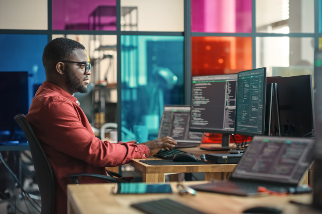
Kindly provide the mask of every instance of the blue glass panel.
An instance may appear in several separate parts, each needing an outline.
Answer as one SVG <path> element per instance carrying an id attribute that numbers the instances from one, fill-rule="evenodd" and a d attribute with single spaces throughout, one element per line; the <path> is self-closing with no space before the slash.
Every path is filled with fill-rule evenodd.
<path id="1" fill-rule="evenodd" d="M 29 101 L 29 106 L 34 95 L 35 91 L 39 86 L 46 78 L 45 74 L 45 70 L 42 63 L 42 56 L 44 48 L 48 42 L 47 35 L 42 35 L 4 34 L 0 34 L 0 58 L 2 62 L 0 68 L 0 72 L 7 71 L 13 72 L 24 71 L 28 71 L 29 77 L 28 85 Z"/>
<path id="2" fill-rule="evenodd" d="M 182 105 L 184 101 L 184 57 L 183 52 L 184 40 L 183 36 L 121 36 L 121 56 L 122 64 L 121 68 L 122 78 L 122 126 L 134 134 L 129 134 L 121 136 L 123 141 L 134 140 L 133 136 L 136 135 L 135 139 L 140 142 L 157 138 L 160 120 L 163 112 L 164 105 Z"/>

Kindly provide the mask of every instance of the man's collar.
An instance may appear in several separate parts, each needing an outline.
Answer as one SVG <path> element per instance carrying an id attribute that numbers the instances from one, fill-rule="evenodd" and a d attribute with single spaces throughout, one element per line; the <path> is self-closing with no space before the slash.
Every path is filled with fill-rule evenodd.
<path id="1" fill-rule="evenodd" d="M 76 98 L 64 90 L 60 87 L 54 84 L 44 81 L 42 86 L 46 88 L 48 88 L 59 93 L 63 96 L 74 102 L 78 101 L 77 100 L 77 98 Z"/>

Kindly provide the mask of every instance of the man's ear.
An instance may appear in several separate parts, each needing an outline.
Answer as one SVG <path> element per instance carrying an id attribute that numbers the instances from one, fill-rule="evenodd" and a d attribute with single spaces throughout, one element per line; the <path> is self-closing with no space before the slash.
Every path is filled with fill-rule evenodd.
<path id="1" fill-rule="evenodd" d="M 65 68 L 65 64 L 61 62 L 58 62 L 56 65 L 56 72 L 57 70 L 58 74 L 62 75 L 66 72 L 64 72 Z"/>

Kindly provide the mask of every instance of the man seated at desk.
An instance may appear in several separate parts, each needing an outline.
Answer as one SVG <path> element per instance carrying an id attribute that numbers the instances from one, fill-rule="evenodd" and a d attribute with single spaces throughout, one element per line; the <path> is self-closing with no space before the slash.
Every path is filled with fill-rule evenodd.
<path id="1" fill-rule="evenodd" d="M 161 148 L 170 149 L 177 143 L 170 137 L 165 137 L 137 145 L 135 141 L 125 143 L 121 142 L 114 144 L 96 138 L 86 117 L 82 110 L 76 102 L 76 98 L 71 95 L 76 92 L 85 93 L 88 82 L 89 84 L 90 65 L 86 51 L 83 45 L 73 40 L 62 38 L 57 38 L 48 43 L 45 47 L 42 60 L 46 73 L 46 80 L 38 90 L 33 100 L 28 114 L 26 117 L 32 127 L 42 146 L 52 167 L 55 176 L 56 184 L 56 213 L 62 214 L 67 212 L 67 184 L 71 182 L 65 175 L 77 173 L 89 173 L 106 175 L 105 167 L 117 166 L 129 163 L 133 158 L 143 159 L 156 154 Z M 102 183 L 107 181 L 89 177 L 79 177 L 80 183 Z"/>

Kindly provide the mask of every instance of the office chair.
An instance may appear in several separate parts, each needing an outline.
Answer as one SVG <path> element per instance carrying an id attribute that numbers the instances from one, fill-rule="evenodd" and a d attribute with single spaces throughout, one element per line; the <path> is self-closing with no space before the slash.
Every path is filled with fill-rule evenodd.
<path id="1" fill-rule="evenodd" d="M 30 125 L 23 114 L 17 114 L 14 118 L 23 131 L 29 143 L 30 150 L 31 152 L 35 170 L 38 181 L 39 189 L 41 197 L 41 214 L 53 214 L 55 207 L 55 184 L 53 171 L 44 151 L 41 146 L 37 138 Z M 128 181 L 118 178 L 95 174 L 79 173 L 65 176 L 71 178 L 74 184 L 78 184 L 78 176 L 86 176 L 100 178 L 108 181 L 112 183 L 123 183 Z M 122 177 L 118 174 L 113 172 L 107 171 L 111 176 Z"/>

